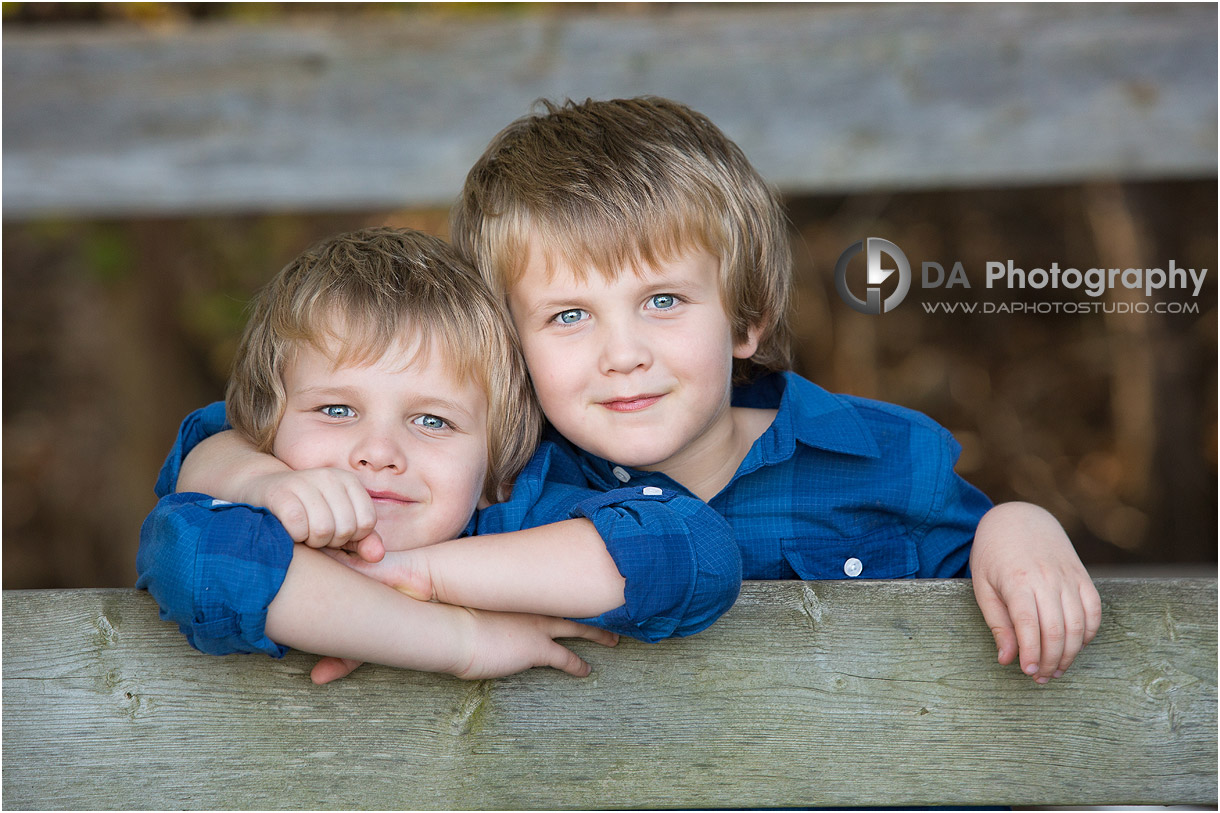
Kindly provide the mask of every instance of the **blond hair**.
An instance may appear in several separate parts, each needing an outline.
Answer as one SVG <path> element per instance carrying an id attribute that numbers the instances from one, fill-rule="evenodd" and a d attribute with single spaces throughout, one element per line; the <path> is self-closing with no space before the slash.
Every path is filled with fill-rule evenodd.
<path id="1" fill-rule="evenodd" d="M 623 270 L 673 260 L 688 249 L 703 249 L 720 260 L 721 295 L 737 341 L 743 341 L 752 327 L 759 330 L 760 342 L 752 359 L 735 359 L 735 381 L 746 381 L 761 372 L 789 369 L 791 356 L 787 316 L 791 284 L 791 257 L 786 220 L 777 196 L 732 141 L 702 115 L 681 104 L 655 97 L 557 104 L 542 100 L 546 112 L 520 118 L 499 133 L 470 171 L 451 215 L 451 239 L 474 263 L 490 287 L 503 298 L 526 268 L 531 234 L 539 240 L 548 263 L 559 257 L 580 275 L 592 268 L 609 278 Z"/>
<path id="2" fill-rule="evenodd" d="M 309 342 L 323 352 L 338 346 L 335 364 L 361 364 L 375 361 L 406 336 L 417 340 L 417 353 L 442 352 L 458 381 L 470 380 L 480 386 L 488 399 L 488 470 L 483 493 L 492 502 L 505 498 L 512 481 L 531 456 L 541 434 L 541 417 L 516 338 L 504 308 L 461 256 L 440 238 L 406 229 L 370 228 L 337 236 L 313 246 L 288 264 L 256 296 L 236 356 L 226 395 L 227 419 L 263 452 L 270 452 L 285 408 L 284 370 L 297 342 Z"/>

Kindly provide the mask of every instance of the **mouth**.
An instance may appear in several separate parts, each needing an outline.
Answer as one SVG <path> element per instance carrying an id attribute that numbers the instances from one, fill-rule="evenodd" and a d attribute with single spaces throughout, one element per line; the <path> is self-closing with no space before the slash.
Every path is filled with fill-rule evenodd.
<path id="1" fill-rule="evenodd" d="M 607 400 L 599 402 L 600 405 L 614 412 L 627 413 L 640 411 L 652 406 L 662 399 L 664 394 L 645 394 Z"/>
<path id="2" fill-rule="evenodd" d="M 417 501 L 411 499 L 392 492 L 367 490 L 370 497 L 375 504 L 398 505 L 408 505 L 413 504 Z"/>

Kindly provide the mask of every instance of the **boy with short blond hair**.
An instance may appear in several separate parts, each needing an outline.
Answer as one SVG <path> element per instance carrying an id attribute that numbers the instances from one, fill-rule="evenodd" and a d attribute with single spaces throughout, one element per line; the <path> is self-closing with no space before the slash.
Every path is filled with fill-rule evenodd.
<path id="1" fill-rule="evenodd" d="M 259 293 L 239 347 L 226 399 L 232 423 L 249 442 L 294 468 L 322 476 L 303 485 L 299 498 L 309 502 L 317 485 L 324 510 L 351 508 L 352 516 L 336 517 L 336 525 L 376 524 L 378 546 L 395 552 L 435 544 L 469 531 L 476 508 L 501 498 L 536 446 L 541 420 L 514 337 L 501 308 L 451 246 L 418 232 L 382 228 L 341 235 L 318 244 L 292 261 Z M 281 656 L 287 646 L 472 677 L 506 674 L 537 664 L 586 675 L 589 667 L 551 638 L 578 635 L 610 645 L 614 635 L 555 618 L 482 612 L 413 600 L 351 572 L 320 553 L 295 546 L 278 522 L 261 510 L 193 494 L 175 494 L 163 499 L 144 526 L 138 560 L 140 583 L 160 602 L 163 618 L 176 621 L 193 645 L 205 652 L 262 651 Z M 333 500 L 332 491 L 356 494 L 357 500 Z"/>
<path id="2" fill-rule="evenodd" d="M 924 416 L 891 404 L 829 393 L 789 371 L 788 305 L 792 278 L 786 226 L 777 197 L 731 141 L 705 117 L 669 99 L 639 98 L 554 105 L 513 123 L 495 137 L 471 171 L 452 215 L 451 237 L 508 305 L 554 442 L 595 489 L 627 483 L 697 495 L 728 519 L 740 547 L 745 579 L 947 577 L 973 575 L 976 596 L 1005 664 L 1019 654 L 1023 670 L 1040 683 L 1062 675 L 1100 624 L 1100 602 L 1091 581 L 1058 523 L 1041 508 L 1017 502 L 996 507 L 952 470 L 961 449 L 948 432 Z M 456 568 L 449 561 L 469 541 L 437 548 L 379 566 L 385 579 L 448 600 L 476 598 L 454 584 Z M 509 531 L 512 500 L 482 513 L 479 527 Z"/>

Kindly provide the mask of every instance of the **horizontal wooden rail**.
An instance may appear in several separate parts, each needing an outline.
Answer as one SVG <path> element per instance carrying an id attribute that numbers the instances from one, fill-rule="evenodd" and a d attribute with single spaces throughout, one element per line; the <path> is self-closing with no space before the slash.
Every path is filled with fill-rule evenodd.
<path id="1" fill-rule="evenodd" d="M 1043 687 L 994 661 L 994 647 L 965 580 L 906 582 L 749 582 L 731 613 L 701 635 L 650 646 L 626 640 L 612 651 L 579 641 L 574 647 L 595 666 L 591 677 L 579 680 L 547 669 L 479 682 L 366 665 L 344 681 L 316 688 L 307 677 L 314 658 L 295 651 L 280 662 L 260 656 L 207 657 L 190 649 L 172 625 L 159 621 L 152 598 L 133 589 L 3 592 L 3 800 L 5 808 L 428 808 L 663 808 L 956 805 L 1215 804 L 1217 798 L 1216 579 L 1102 579 L 1105 626 L 1066 676 Z"/>
<path id="2" fill-rule="evenodd" d="M 705 112 L 742 146 L 763 175 L 789 193 L 1075 181 L 1096 178 L 1215 177 L 1217 165 L 1217 18 L 1214 4 L 775 4 L 741 8 L 680 5 L 663 13 L 391 14 L 294 17 L 270 24 L 214 23 L 180 27 L 65 29 L 3 27 L 4 219 L 67 214 L 98 216 L 226 211 L 373 209 L 451 203 L 468 169 L 494 134 L 541 98 L 667 95 Z"/>

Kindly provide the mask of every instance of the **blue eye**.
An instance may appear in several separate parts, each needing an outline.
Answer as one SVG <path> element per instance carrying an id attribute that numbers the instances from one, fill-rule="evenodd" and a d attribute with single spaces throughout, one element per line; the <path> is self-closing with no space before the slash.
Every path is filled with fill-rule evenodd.
<path id="1" fill-rule="evenodd" d="M 440 430 L 448 427 L 448 423 L 442 418 L 432 415 L 421 415 L 414 419 L 413 423 L 418 426 L 433 430 Z"/>
<path id="2" fill-rule="evenodd" d="M 677 303 L 676 296 L 668 294 L 661 294 L 651 297 L 650 302 L 651 307 L 662 310 L 672 308 Z"/>
<path id="3" fill-rule="evenodd" d="M 564 324 L 574 324 L 580 322 L 586 316 L 586 312 L 580 309 L 571 309 L 558 313 L 554 319 L 558 322 Z"/>
<path id="4" fill-rule="evenodd" d="M 351 407 L 344 405 L 328 405 L 320 408 L 320 412 L 327 417 L 334 418 L 349 418 L 355 416 L 355 412 Z"/>

